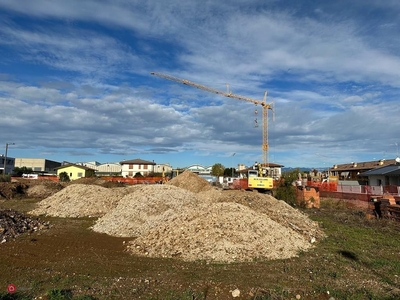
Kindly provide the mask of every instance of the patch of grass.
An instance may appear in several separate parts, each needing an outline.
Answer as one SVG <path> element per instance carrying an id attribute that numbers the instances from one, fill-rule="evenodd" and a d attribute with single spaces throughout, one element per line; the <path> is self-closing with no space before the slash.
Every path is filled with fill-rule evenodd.
<path id="1" fill-rule="evenodd" d="M 69 300 L 73 298 L 73 295 L 71 290 L 67 290 L 61 289 L 63 290 L 57 289 L 53 289 L 49 291 L 47 295 L 48 296 L 48 300 Z"/>

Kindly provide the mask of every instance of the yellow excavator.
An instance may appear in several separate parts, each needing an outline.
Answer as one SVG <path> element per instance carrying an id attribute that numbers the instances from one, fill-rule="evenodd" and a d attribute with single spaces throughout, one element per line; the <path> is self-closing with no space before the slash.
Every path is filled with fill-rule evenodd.
<path id="1" fill-rule="evenodd" d="M 274 189 L 273 179 L 269 173 L 270 171 L 269 169 L 263 166 L 259 163 L 256 163 L 253 167 L 253 169 L 249 169 L 247 175 L 247 187 L 246 189 L 250 190 L 254 190 L 259 192 L 268 194 L 273 195 L 273 187 Z"/>

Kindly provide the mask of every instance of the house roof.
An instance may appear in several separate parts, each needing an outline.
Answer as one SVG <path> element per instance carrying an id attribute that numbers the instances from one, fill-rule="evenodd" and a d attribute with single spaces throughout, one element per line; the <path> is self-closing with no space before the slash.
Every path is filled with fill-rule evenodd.
<path id="1" fill-rule="evenodd" d="M 400 175 L 400 165 L 398 164 L 394 164 L 386 166 L 378 168 L 377 168 L 364 172 L 358 175 L 362 176 L 381 175 L 392 176 L 396 175 Z"/>
<path id="2" fill-rule="evenodd" d="M 120 162 L 121 165 L 125 164 L 129 164 L 144 165 L 155 165 L 157 164 L 153 161 L 148 161 L 140 159 L 135 159 L 131 160 L 125 160 Z"/>
<path id="3" fill-rule="evenodd" d="M 383 166 L 387 166 L 395 163 L 395 159 L 390 159 L 386 160 L 382 160 L 365 162 L 357 162 L 349 163 L 345 164 L 335 165 L 331 168 L 331 171 L 341 171 L 339 172 L 346 171 L 365 171 L 382 167 Z"/>
<path id="4" fill-rule="evenodd" d="M 72 166 L 78 168 L 86 170 L 91 170 L 95 171 L 94 169 L 84 166 L 73 164 L 68 164 L 55 168 L 56 169 L 60 169 L 70 167 Z"/>

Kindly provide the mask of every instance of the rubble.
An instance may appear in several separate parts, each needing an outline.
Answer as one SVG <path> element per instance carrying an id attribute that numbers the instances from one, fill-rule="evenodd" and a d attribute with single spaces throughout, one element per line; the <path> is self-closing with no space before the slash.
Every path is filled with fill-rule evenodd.
<path id="1" fill-rule="evenodd" d="M 10 209 L 4 209 L 0 211 L 0 244 L 16 238 L 17 236 L 26 232 L 33 232 L 38 230 L 45 229 L 49 228 L 49 222 L 41 221 L 37 218 L 33 218 L 25 215 L 17 211 Z"/>
<path id="2" fill-rule="evenodd" d="M 71 184 L 57 193 L 39 202 L 37 208 L 29 213 L 39 215 L 43 214 L 61 217 L 99 217 L 91 229 L 97 232 L 129 239 L 125 244 L 127 251 L 139 256 L 177 258 L 187 261 L 203 260 L 209 262 L 234 262 L 251 261 L 255 259 L 282 259 L 297 256 L 299 252 L 312 248 L 324 235 L 317 222 L 310 220 L 305 214 L 283 202 L 265 194 L 235 190 L 225 191 L 212 186 L 204 179 L 188 171 L 186 171 L 166 184 L 128 186 L 108 189 L 98 185 L 86 184 Z"/>
<path id="3" fill-rule="evenodd" d="M 107 212 L 116 207 L 116 206 L 119 201 L 125 194 L 130 192 L 133 189 L 115 188 L 106 188 L 98 185 L 78 184 L 71 184 L 57 193 L 40 201 L 35 209 L 29 212 L 30 214 L 37 215 L 46 215 L 58 217 L 68 217 L 72 218 L 83 217 L 97 217 L 102 216 Z"/>
<path id="4" fill-rule="evenodd" d="M 178 176 L 167 182 L 166 184 L 171 185 L 196 193 L 208 191 L 214 189 L 206 179 L 202 178 L 190 171 L 186 170 Z"/>

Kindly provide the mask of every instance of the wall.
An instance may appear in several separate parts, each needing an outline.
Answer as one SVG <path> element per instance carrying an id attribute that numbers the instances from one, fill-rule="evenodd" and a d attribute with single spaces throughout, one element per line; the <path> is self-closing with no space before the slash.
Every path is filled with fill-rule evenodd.
<path id="1" fill-rule="evenodd" d="M 86 170 L 75 166 L 69 166 L 57 170 L 57 176 L 59 176 L 61 172 L 66 172 L 71 180 L 75 180 L 86 176 Z M 81 176 L 79 176 L 80 174 L 81 172 Z"/>

